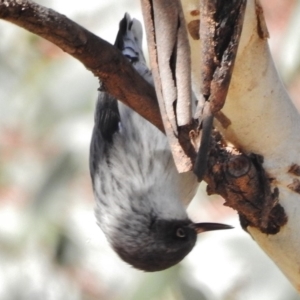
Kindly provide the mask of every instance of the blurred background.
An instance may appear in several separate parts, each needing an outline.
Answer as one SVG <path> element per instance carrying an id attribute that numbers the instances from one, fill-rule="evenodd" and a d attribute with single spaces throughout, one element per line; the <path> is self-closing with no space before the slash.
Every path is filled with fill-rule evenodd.
<path id="1" fill-rule="evenodd" d="M 121 261 L 111 249 L 96 223 L 93 210 L 94 202 L 88 168 L 89 145 L 93 123 L 93 117 L 98 85 L 97 79 L 78 62 L 48 42 L 17 27 L 0 20 L 0 249 L 0 299 L 7 300 L 82 300 L 197 300 L 295 300 L 300 298 L 290 284 L 272 262 L 246 233 L 240 229 L 236 212 L 222 205 L 223 201 L 218 197 L 207 197 L 203 184 L 188 211 L 193 220 L 224 222 L 233 225 L 236 229 L 226 232 L 202 233 L 194 250 L 177 266 L 162 272 L 147 274 L 133 269 Z M 300 109 L 300 0 L 262 0 L 271 37 L 270 46 L 278 68 L 296 106 Z M 119 21 L 127 10 L 135 18 L 142 19 L 138 0 L 98 0 L 73 1 L 45 0 L 37 2 L 60 12 L 110 42 L 114 43 Z"/>

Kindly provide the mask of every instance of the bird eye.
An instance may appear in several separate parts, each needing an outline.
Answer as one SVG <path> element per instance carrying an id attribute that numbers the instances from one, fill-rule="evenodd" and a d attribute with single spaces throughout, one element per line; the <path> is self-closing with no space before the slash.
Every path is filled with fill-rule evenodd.
<path id="1" fill-rule="evenodd" d="M 182 229 L 181 227 L 177 229 L 176 232 L 176 236 L 180 238 L 184 238 L 186 235 L 186 234 L 183 228 Z"/>

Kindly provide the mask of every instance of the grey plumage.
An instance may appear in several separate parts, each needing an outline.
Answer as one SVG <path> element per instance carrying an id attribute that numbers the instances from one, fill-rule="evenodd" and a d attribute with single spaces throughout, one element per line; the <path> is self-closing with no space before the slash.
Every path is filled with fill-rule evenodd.
<path id="1" fill-rule="evenodd" d="M 105 92 L 100 92 L 96 107 L 95 122 L 90 151 L 90 168 L 96 202 L 96 215 L 99 225 L 105 234 L 109 242 L 121 258 L 135 267 L 147 271 L 155 271 L 164 269 L 178 263 L 195 245 L 197 231 L 194 224 L 188 218 L 185 208 L 195 194 L 198 185 L 197 180 L 193 173 L 178 174 L 171 153 L 166 136 L 155 127 L 136 113 Z M 120 23 L 120 27 L 115 44 L 130 61 L 137 70 L 148 82 L 152 83 L 151 73 L 147 67 L 141 48 L 142 34 L 141 24 L 135 19 L 131 20 L 127 13 Z"/>

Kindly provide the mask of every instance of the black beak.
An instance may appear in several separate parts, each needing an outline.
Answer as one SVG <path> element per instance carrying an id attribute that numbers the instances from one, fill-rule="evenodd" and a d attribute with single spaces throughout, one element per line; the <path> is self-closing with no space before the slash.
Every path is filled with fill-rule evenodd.
<path id="1" fill-rule="evenodd" d="M 203 232 L 217 230 L 230 229 L 235 228 L 229 225 L 218 223 L 194 223 L 193 226 L 196 231 L 198 234 Z"/>

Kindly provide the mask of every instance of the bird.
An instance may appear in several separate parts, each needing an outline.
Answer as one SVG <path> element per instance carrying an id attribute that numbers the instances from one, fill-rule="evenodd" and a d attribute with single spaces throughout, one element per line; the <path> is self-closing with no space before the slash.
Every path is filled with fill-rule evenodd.
<path id="1" fill-rule="evenodd" d="M 90 171 L 96 204 L 95 211 L 97 222 L 104 233 L 109 243 L 121 259 L 135 268 L 148 272 L 160 271 L 168 268 L 180 262 L 192 249 L 195 245 L 198 233 L 207 231 L 233 228 L 228 225 L 216 223 L 196 223 L 190 220 L 186 211 L 186 207 L 194 196 L 198 187 L 197 177 L 191 172 L 178 174 L 166 136 L 153 125 L 138 114 L 105 91 L 100 91 L 98 97 L 95 113 L 95 117 L 90 149 Z M 114 44 L 131 63 L 136 70 L 151 84 L 153 84 L 151 72 L 148 68 L 142 50 L 142 39 L 143 33 L 141 23 L 126 13 L 124 17 L 119 24 L 119 30 Z"/>

